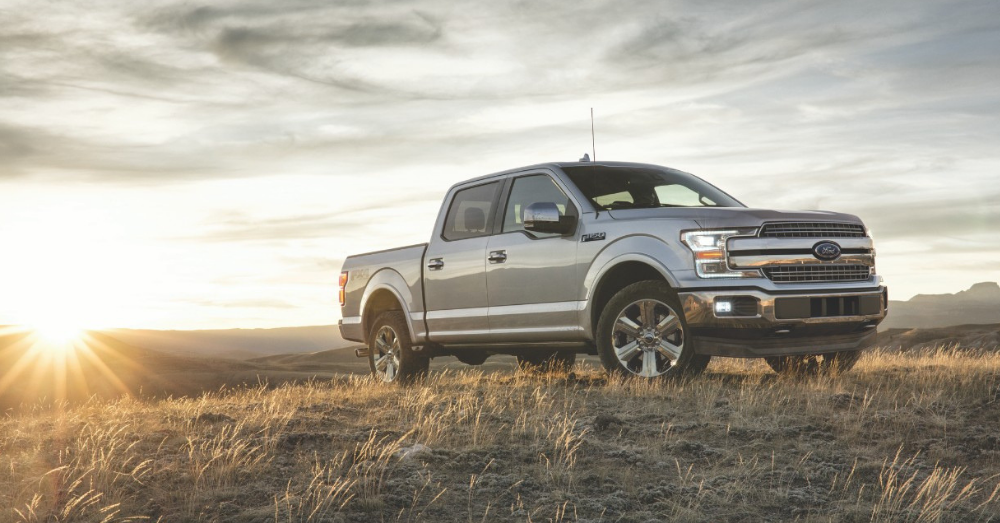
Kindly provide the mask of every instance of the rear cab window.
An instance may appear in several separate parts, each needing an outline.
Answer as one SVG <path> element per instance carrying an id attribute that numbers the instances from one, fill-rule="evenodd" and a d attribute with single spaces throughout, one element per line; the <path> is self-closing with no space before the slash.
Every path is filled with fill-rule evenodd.
<path id="1" fill-rule="evenodd" d="M 490 234 L 498 191 L 501 185 L 499 181 L 462 189 L 456 192 L 449 207 L 442 233 L 444 239 L 450 241 L 486 236 Z"/>

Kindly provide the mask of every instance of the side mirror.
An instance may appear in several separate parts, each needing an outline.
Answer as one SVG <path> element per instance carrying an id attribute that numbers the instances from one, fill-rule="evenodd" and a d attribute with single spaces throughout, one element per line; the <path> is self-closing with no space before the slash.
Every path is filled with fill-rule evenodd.
<path id="1" fill-rule="evenodd" d="M 542 233 L 547 233 L 568 234 L 574 231 L 576 223 L 576 216 L 560 216 L 559 210 L 555 203 L 551 202 L 537 202 L 529 205 L 523 210 L 523 224 L 526 231 Z"/>

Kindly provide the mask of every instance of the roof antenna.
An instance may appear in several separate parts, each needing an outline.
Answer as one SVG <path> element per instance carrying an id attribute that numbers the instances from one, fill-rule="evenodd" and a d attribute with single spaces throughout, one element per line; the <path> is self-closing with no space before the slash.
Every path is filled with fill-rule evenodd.
<path id="1" fill-rule="evenodd" d="M 592 147 L 593 157 L 593 161 L 596 162 L 596 143 L 594 131 L 594 125 L 593 108 L 590 109 L 591 121 Z M 578 160 L 581 162 L 591 162 L 591 156 L 586 153 Z"/>
<path id="2" fill-rule="evenodd" d="M 597 158 L 596 157 L 596 142 L 594 130 L 594 116 L 593 109 L 591 106 L 590 110 L 591 120 L 592 142 L 593 161 L 596 162 Z"/>

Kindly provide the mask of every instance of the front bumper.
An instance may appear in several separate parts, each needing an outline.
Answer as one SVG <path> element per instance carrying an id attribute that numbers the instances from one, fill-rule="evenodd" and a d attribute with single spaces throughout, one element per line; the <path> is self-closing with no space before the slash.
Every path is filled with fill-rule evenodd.
<path id="1" fill-rule="evenodd" d="M 688 339 L 699 354 L 735 357 L 761 357 L 812 354 L 825 352 L 859 350 L 872 344 L 876 336 L 876 328 L 887 314 L 887 294 L 884 285 L 876 289 L 843 291 L 833 290 L 819 290 L 814 292 L 770 293 L 755 289 L 737 288 L 678 292 L 685 315 L 688 331 Z M 752 298 L 758 301 L 756 314 L 737 317 L 718 316 L 715 312 L 715 299 L 733 297 Z"/>

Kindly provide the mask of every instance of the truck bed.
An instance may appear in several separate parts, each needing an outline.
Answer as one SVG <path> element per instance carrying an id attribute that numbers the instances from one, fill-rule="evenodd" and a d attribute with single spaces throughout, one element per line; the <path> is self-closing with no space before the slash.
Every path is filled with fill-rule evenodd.
<path id="1" fill-rule="evenodd" d="M 423 314 L 424 304 L 422 277 L 423 258 L 428 244 L 423 243 L 408 246 L 349 256 L 345 261 L 342 270 L 350 274 L 346 287 L 348 298 L 342 312 L 345 338 L 355 341 L 362 341 L 364 336 L 361 320 L 363 299 L 365 290 L 376 290 L 382 285 L 397 292 L 396 299 L 400 300 L 411 314 Z M 411 332 L 423 337 L 424 327 L 422 317 L 411 325 Z"/>

